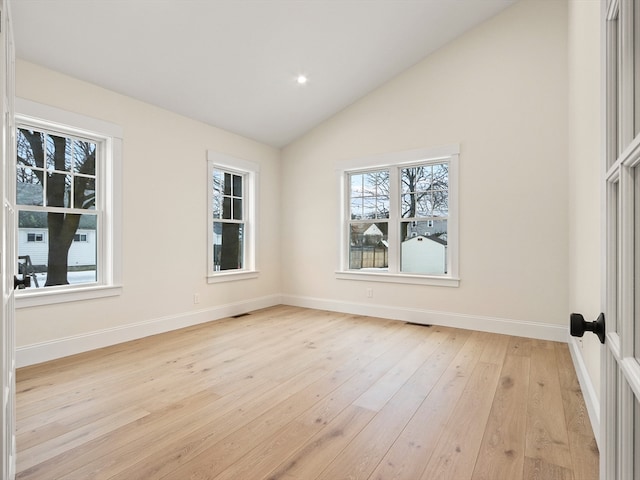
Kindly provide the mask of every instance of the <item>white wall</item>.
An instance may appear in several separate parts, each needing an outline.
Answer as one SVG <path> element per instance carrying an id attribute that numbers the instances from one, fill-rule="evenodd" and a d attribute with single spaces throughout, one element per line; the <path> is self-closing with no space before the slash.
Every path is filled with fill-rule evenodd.
<path id="1" fill-rule="evenodd" d="M 470 327 L 482 328 L 491 320 L 506 320 L 506 324 L 555 326 L 562 337 L 566 334 L 568 300 L 567 37 L 567 3 L 562 1 L 530 1 L 522 1 L 461 37 L 283 149 L 282 249 L 283 287 L 287 302 L 369 312 L 405 309 L 408 315 L 466 319 Z M 338 161 L 424 147 L 435 147 L 455 143 L 461 144 L 460 167 L 460 288 L 387 284 L 335 279 L 338 239 L 338 184 L 334 166 Z M 373 288 L 373 298 L 366 297 L 366 288 Z"/>
<path id="2" fill-rule="evenodd" d="M 17 96 L 120 124 L 124 129 L 124 293 L 120 297 L 19 310 L 17 316 L 18 356 L 32 346 L 60 344 L 59 352 L 67 352 L 68 339 L 80 339 L 88 348 L 101 345 L 97 337 L 112 339 L 199 321 L 279 301 L 375 314 L 404 314 L 420 319 L 452 321 L 469 328 L 490 329 L 499 326 L 507 333 L 544 334 L 565 339 L 568 312 L 577 309 L 588 315 L 598 309 L 593 292 L 598 287 L 585 278 L 594 267 L 581 261 L 600 247 L 582 237 L 592 206 L 581 204 L 591 194 L 569 174 L 570 137 L 572 165 L 580 160 L 584 146 L 575 140 L 593 130 L 590 120 L 569 125 L 568 7 L 566 1 L 522 1 L 448 45 L 280 151 L 20 60 L 17 66 Z M 453 144 L 460 143 L 460 284 L 459 288 L 370 283 L 334 279 L 338 258 L 338 183 L 334 165 L 344 160 L 397 151 Z M 258 280 L 206 285 L 206 149 L 211 149 L 261 163 L 259 254 L 261 275 Z M 590 93 L 572 91 L 571 121 L 582 116 L 580 99 Z M 589 371 L 597 382 L 596 357 L 586 355 Z M 593 182 L 592 172 L 583 171 L 587 185 Z M 572 76 L 583 68 L 572 60 Z M 193 305 L 193 293 L 200 295 L 200 304 Z M 584 350 L 592 348 L 586 339 Z"/>
<path id="3" fill-rule="evenodd" d="M 100 346 L 101 342 L 113 341 L 187 323 L 197 322 L 279 301 L 280 286 L 279 229 L 280 222 L 279 205 L 280 175 L 278 150 L 221 130 L 23 61 L 17 61 L 17 96 L 114 123 L 123 127 L 123 277 L 124 293 L 118 297 L 48 306 L 19 309 L 16 316 L 18 361 L 22 360 L 29 346 L 43 343 L 51 349 L 71 353 L 81 344 L 88 348 Z M 208 285 L 206 281 L 207 249 L 207 170 L 206 153 L 208 149 L 256 162 L 262 166 L 259 205 L 261 220 L 258 247 L 260 277 L 254 280 Z M 194 293 L 199 293 L 200 304 L 194 305 Z"/>
<path id="4" fill-rule="evenodd" d="M 571 173 L 569 177 L 569 311 L 582 313 L 589 322 L 595 320 L 601 310 L 601 291 L 603 276 L 601 269 L 601 155 L 602 151 L 601 102 L 601 72 L 600 1 L 570 0 L 569 5 L 569 167 Z M 597 423 L 600 386 L 600 343 L 595 335 L 586 334 L 581 341 L 570 342 L 577 360 L 579 372 L 585 376 L 582 387 L 585 398 L 591 402 L 590 413 L 593 423 Z M 597 437 L 599 432 L 596 424 L 594 429 Z"/>

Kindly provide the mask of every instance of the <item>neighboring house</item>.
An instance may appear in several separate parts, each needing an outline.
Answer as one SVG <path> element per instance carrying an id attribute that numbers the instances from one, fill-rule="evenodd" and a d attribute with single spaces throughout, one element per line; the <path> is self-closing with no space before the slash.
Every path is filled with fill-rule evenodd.
<path id="1" fill-rule="evenodd" d="M 388 243 L 385 238 L 386 236 L 376 224 L 364 224 L 360 225 L 352 224 L 352 229 L 349 264 L 351 269 L 380 268 L 388 268 Z"/>
<path id="2" fill-rule="evenodd" d="M 363 233 L 365 245 L 377 245 L 381 243 L 388 248 L 388 242 L 384 239 L 385 235 L 376 224 L 371 224 Z"/>
<path id="3" fill-rule="evenodd" d="M 407 235 L 408 238 L 419 236 L 431 236 L 435 235 L 446 240 L 447 224 L 447 220 L 431 219 L 433 220 L 426 220 L 411 222 L 408 228 Z"/>
<path id="4" fill-rule="evenodd" d="M 49 233 L 47 228 L 28 227 L 20 227 L 18 230 L 18 248 L 19 256 L 29 256 L 31 263 L 36 270 L 40 270 L 48 264 L 48 237 Z M 91 267 L 95 268 L 96 262 L 96 230 L 92 229 L 83 229 L 79 228 L 74 236 L 74 240 L 69 250 L 68 265 L 70 270 L 75 268 L 84 269 L 81 267 Z"/>
<path id="5" fill-rule="evenodd" d="M 432 236 L 418 235 L 410 238 L 402 243 L 401 250 L 401 271 L 404 273 L 415 273 L 440 275 L 447 273 L 447 244 L 445 240 L 437 236 Z"/>

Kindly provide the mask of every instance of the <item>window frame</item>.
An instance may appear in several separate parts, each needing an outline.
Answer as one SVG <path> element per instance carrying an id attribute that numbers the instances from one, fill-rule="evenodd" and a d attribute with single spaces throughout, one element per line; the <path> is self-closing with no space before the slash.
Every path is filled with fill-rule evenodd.
<path id="1" fill-rule="evenodd" d="M 257 266 L 257 205 L 260 165 L 254 162 L 238 158 L 211 150 L 207 150 L 207 271 L 206 275 L 208 284 L 249 279 L 258 277 L 259 273 Z M 213 231 L 213 173 L 216 168 L 229 173 L 243 176 L 243 269 L 218 271 L 214 270 L 213 246 L 214 242 Z"/>
<path id="2" fill-rule="evenodd" d="M 339 162 L 336 167 L 340 188 L 340 202 L 339 252 L 338 267 L 335 272 L 336 278 L 342 280 L 353 280 L 408 284 L 458 287 L 460 282 L 459 273 L 459 210 L 458 206 L 459 190 L 458 178 L 460 145 L 455 144 L 439 147 L 427 148 L 391 153 L 373 157 L 366 157 Z M 443 275 L 434 275 L 410 273 L 401 273 L 400 266 L 401 245 L 399 240 L 400 226 L 403 220 L 400 213 L 400 193 L 399 172 L 404 167 L 426 163 L 437 163 L 439 160 L 449 162 L 449 210 L 447 222 L 447 273 Z M 388 222 L 388 243 L 397 246 L 389 249 L 389 271 L 364 271 L 349 269 L 349 255 L 350 193 L 349 175 L 353 173 L 365 172 L 387 168 L 390 172 L 390 218 L 384 220 Z M 390 170 L 395 170 L 395 175 Z"/>
<path id="3" fill-rule="evenodd" d="M 116 296 L 122 294 L 122 241 L 121 237 L 122 215 L 121 189 L 123 129 L 115 124 L 24 99 L 16 98 L 16 124 L 59 133 L 63 135 L 75 136 L 99 140 L 103 145 L 104 157 L 97 168 L 97 187 L 102 193 L 101 205 L 95 207 L 101 209 L 98 219 L 98 232 L 97 271 L 97 281 L 92 283 L 63 285 L 37 289 L 27 289 L 16 291 L 16 308 L 22 308 Z"/>

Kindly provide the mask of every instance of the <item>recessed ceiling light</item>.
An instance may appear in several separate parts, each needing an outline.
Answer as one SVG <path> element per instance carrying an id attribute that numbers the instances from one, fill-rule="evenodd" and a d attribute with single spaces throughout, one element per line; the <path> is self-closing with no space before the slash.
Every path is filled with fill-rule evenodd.
<path id="1" fill-rule="evenodd" d="M 307 83 L 308 79 L 306 76 L 301 74 L 301 75 L 298 76 L 297 79 L 296 78 L 298 84 L 303 85 Z"/>

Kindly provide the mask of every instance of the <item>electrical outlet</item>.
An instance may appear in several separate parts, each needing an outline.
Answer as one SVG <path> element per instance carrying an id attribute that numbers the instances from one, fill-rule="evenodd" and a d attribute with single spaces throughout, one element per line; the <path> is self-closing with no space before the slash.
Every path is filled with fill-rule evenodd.
<path id="1" fill-rule="evenodd" d="M 193 303 L 195 304 L 199 304 L 200 301 L 199 294 L 195 293 L 193 297 Z"/>
<path id="2" fill-rule="evenodd" d="M 373 289 L 371 288 L 367 288 L 366 290 L 366 294 L 367 298 L 372 298 L 373 296 Z"/>

